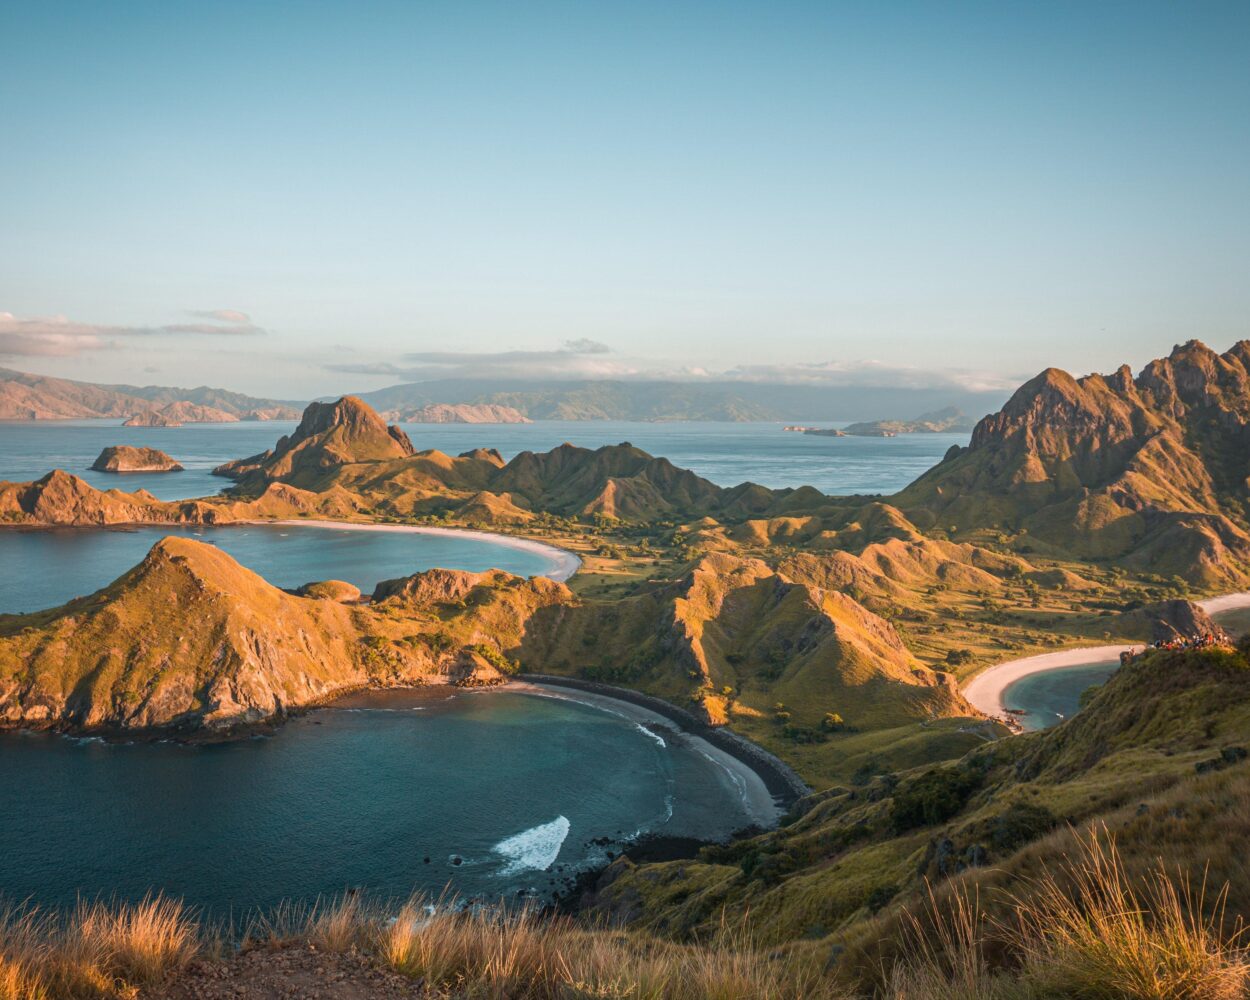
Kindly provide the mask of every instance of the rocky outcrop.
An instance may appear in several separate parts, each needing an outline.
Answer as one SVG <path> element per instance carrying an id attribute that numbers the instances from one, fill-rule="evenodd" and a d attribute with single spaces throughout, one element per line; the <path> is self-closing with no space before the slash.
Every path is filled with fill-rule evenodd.
<path id="1" fill-rule="evenodd" d="M 1242 524 L 1250 486 L 1250 344 L 1241 342 L 1221 356 L 1195 340 L 1147 366 L 1135 380 L 1126 366 L 1109 376 L 1092 375 L 1079 379 L 1050 368 L 1020 388 L 1002 410 L 978 423 L 968 448 L 953 449 L 943 462 L 893 499 L 917 524 L 973 530 L 989 527 L 1027 533 L 1029 546 L 1059 557 L 1114 558 L 1135 569 L 1182 577 L 1204 585 L 1244 583 L 1250 559 L 1250 536 Z"/>
<path id="2" fill-rule="evenodd" d="M 1222 628 L 1198 604 L 1185 600 L 1171 600 L 1148 605 L 1121 615 L 1119 629 L 1121 634 L 1148 637 L 1149 641 L 1164 643 L 1189 640 L 1211 635 L 1217 642 L 1227 643 L 1229 638 Z"/>
<path id="3" fill-rule="evenodd" d="M 402 410 L 386 411 L 383 416 L 387 419 L 410 423 L 456 423 L 479 424 L 502 423 L 532 423 L 530 419 L 513 407 L 493 404 L 453 404 L 440 403 Z"/>
<path id="4" fill-rule="evenodd" d="M 227 463 L 214 470 L 214 474 L 242 480 L 253 487 L 277 480 L 303 485 L 323 483 L 327 472 L 346 465 L 381 462 L 413 456 L 414 449 L 406 434 L 396 426 L 388 426 L 372 409 L 355 397 L 347 396 L 332 403 L 314 402 L 307 407 L 297 428 L 291 435 L 280 438 L 273 449 L 256 456 Z"/>
<path id="5" fill-rule="evenodd" d="M 135 472 L 156 472 L 183 471 L 183 466 L 165 453 L 157 449 L 122 445 L 105 447 L 91 466 L 92 470 L 118 473 Z"/>

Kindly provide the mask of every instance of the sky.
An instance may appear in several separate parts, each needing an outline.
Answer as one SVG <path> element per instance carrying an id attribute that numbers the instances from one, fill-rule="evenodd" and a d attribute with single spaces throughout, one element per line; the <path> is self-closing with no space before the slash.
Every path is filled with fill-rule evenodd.
<path id="1" fill-rule="evenodd" d="M 0 0 L 0 366 L 97 381 L 219 386 L 286 398 L 370 389 L 404 380 L 463 375 L 724 378 L 1006 388 L 1052 364 L 1079 373 L 1141 364 L 1194 336 L 1221 350 L 1250 332 L 1250 5 L 1244 2 L 740 3 L 237 2 Z"/>

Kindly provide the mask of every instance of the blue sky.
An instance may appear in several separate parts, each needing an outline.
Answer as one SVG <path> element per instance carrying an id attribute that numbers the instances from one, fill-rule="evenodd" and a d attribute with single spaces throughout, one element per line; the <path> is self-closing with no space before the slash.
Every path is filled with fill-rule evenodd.
<path id="1" fill-rule="evenodd" d="M 465 373 L 614 375 L 731 373 L 780 378 L 1004 385 L 1052 363 L 1079 372 L 1144 362 L 1194 335 L 1221 349 L 1250 333 L 1250 3 L 637 3 L 633 4 L 0 2 L 0 365 L 94 380 L 217 384 L 287 397 L 381 386 L 402 377 Z"/>

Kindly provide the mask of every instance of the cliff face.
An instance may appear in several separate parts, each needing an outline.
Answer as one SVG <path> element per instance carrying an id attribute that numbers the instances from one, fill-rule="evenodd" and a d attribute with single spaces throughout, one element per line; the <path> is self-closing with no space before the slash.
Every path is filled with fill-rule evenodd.
<path id="1" fill-rule="evenodd" d="M 184 468 L 168 455 L 159 449 L 135 447 L 123 445 L 105 447 L 92 465 L 93 470 L 122 473 L 127 472 L 151 472 L 180 471 Z"/>
<path id="2" fill-rule="evenodd" d="M 1050 368 L 1020 388 L 1002 410 L 978 423 L 969 447 L 955 452 L 892 501 L 920 525 L 956 526 L 966 530 L 995 526 L 1028 533 L 1031 539 L 1067 555 L 1123 558 L 1128 565 L 1206 583 L 1241 582 L 1250 545 L 1244 521 L 1250 493 L 1250 344 L 1242 342 L 1221 356 L 1194 340 L 1147 366 L 1135 380 L 1126 366 L 1110 376 L 1092 375 L 1079 379 Z"/>

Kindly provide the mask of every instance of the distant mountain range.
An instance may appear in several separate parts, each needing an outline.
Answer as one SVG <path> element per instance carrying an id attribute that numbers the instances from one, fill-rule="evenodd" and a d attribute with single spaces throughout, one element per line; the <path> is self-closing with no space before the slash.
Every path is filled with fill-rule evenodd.
<path id="1" fill-rule="evenodd" d="M 709 421 L 822 421 L 895 419 L 899 413 L 915 413 L 950 408 L 980 415 L 998 409 L 1008 394 L 944 388 L 818 386 L 755 382 L 608 381 L 600 380 L 533 382 L 496 380 L 450 379 L 398 385 L 356 394 L 380 412 L 392 414 L 436 404 L 506 405 L 532 420 Z"/>
<path id="2" fill-rule="evenodd" d="M 158 415 L 137 422 L 157 426 L 208 419 L 249 420 L 298 419 L 304 403 L 260 398 L 205 386 L 188 389 L 172 387 L 100 384 L 63 379 L 0 368 L 0 420 L 50 420 L 108 418 L 130 419 L 140 415 Z"/>
<path id="3" fill-rule="evenodd" d="M 614 421 L 895 421 L 899 414 L 937 410 L 983 414 L 999 408 L 1007 395 L 946 388 L 932 389 L 795 385 L 757 382 L 712 382 L 569 380 L 536 381 L 456 379 L 404 384 L 356 394 L 391 420 L 497 422 L 518 422 L 523 420 Z M 0 368 L 0 420 L 42 420 L 139 417 L 136 424 L 161 426 L 226 419 L 257 420 L 298 419 L 305 402 L 261 398 L 205 386 L 190 388 L 80 382 Z"/>

